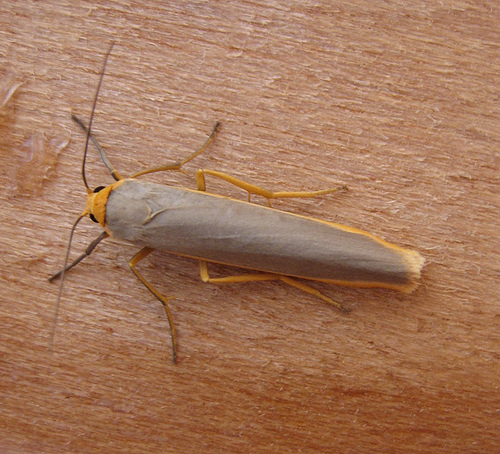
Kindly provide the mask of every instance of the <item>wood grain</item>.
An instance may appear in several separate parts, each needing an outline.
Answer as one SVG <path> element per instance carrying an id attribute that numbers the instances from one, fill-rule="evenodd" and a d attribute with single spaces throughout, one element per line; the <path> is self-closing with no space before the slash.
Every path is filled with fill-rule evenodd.
<path id="1" fill-rule="evenodd" d="M 339 2 L 183 2 L 33 2 L 21 1 L 0 3 L 0 96 L 22 82 L 0 111 L 1 283 L 0 436 L 1 452 L 380 452 L 492 452 L 500 449 L 499 290 L 500 60 L 500 11 L 495 1 Z M 272 190 L 316 190 L 343 182 L 351 191 L 320 199 L 277 202 L 274 206 L 367 230 L 399 245 L 416 249 L 427 259 L 421 286 L 411 296 L 383 290 L 360 290 L 321 285 L 317 288 L 353 310 L 348 316 L 297 290 L 272 282 L 218 287 L 200 283 L 197 263 L 157 253 L 140 268 L 164 294 L 177 296 L 170 304 L 179 335 L 179 365 L 171 365 L 169 332 L 162 309 L 128 271 L 127 262 L 138 248 L 110 240 L 67 276 L 53 354 L 47 348 L 57 289 L 45 279 L 60 266 L 71 223 L 85 206 L 79 167 L 85 138 L 70 119 L 71 112 L 88 118 L 104 54 L 111 40 L 117 41 L 105 77 L 94 122 L 95 133 L 119 171 L 125 174 L 184 157 L 201 144 L 217 119 L 223 126 L 209 150 L 186 168 L 189 176 L 176 173 L 151 176 L 150 180 L 193 187 L 196 167 L 220 170 Z M 76 232 L 74 255 L 100 233 L 92 222 L 83 222 Z M 88 173 L 91 186 L 111 182 L 93 149 Z M 207 182 L 211 191 L 243 198 L 245 194 L 216 181 Z M 234 270 L 215 268 L 222 275 Z"/>

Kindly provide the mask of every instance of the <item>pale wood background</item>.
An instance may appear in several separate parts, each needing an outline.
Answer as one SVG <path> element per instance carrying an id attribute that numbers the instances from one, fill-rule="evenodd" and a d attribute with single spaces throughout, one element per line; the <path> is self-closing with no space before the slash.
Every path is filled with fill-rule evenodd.
<path id="1" fill-rule="evenodd" d="M 0 95 L 24 82 L 0 110 L 1 195 L 2 205 L 1 241 L 0 452 L 275 452 L 490 452 L 500 449 L 499 282 L 500 7 L 497 1 L 462 0 L 373 2 L 368 0 L 338 1 L 122 2 L 21 1 L 0 3 Z M 115 40 L 95 119 L 95 133 L 123 174 L 183 157 L 202 143 L 216 120 L 222 120 L 222 129 L 207 153 L 185 169 L 193 176 L 197 166 L 221 170 L 271 189 L 318 189 L 345 182 L 351 192 L 319 199 L 278 202 L 277 207 L 362 228 L 395 243 L 419 250 L 427 259 L 420 288 L 410 296 L 382 290 L 355 290 L 324 285 L 317 287 L 353 310 L 345 316 L 314 298 L 279 283 L 260 283 L 219 287 L 200 283 L 197 263 L 156 252 L 140 269 L 164 294 L 178 296 L 170 304 L 179 334 L 179 364 L 171 365 L 170 336 L 162 308 L 129 272 L 127 262 L 138 247 L 109 240 L 67 277 L 53 355 L 47 348 L 57 289 L 45 279 L 61 265 L 70 225 L 84 207 L 85 197 L 79 171 L 84 137 L 70 119 L 71 111 L 88 118 L 104 54 L 111 40 Z M 85 220 L 76 232 L 74 255 L 99 233 L 97 225 Z M 110 182 L 93 149 L 89 175 L 91 186 Z M 155 180 L 195 187 L 194 179 L 178 174 L 156 175 Z M 246 197 L 226 185 L 208 181 L 214 192 Z"/>

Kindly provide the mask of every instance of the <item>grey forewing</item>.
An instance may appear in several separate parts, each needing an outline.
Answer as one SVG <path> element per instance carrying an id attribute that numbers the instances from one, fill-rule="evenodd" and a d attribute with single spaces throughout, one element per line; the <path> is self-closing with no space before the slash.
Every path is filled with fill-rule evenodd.
<path id="1" fill-rule="evenodd" d="M 339 229 L 322 222 L 261 206 L 219 197 L 204 193 L 134 180 L 128 180 L 110 193 L 106 211 L 106 224 L 115 237 L 153 248 L 216 262 L 270 272 L 316 279 L 330 279 L 350 281 L 377 281 L 395 284 L 406 284 L 409 280 L 406 266 L 400 254 L 364 235 Z"/>

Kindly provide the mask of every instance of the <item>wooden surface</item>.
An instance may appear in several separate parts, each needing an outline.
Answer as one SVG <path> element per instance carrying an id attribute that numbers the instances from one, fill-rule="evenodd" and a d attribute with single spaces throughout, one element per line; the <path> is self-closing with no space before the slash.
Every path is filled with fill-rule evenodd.
<path id="1" fill-rule="evenodd" d="M 482 453 L 500 450 L 499 281 L 500 10 L 497 2 L 468 0 L 371 2 L 266 2 L 35 2 L 21 1 L 0 3 L 0 97 L 23 82 L 0 109 L 1 203 L 0 451 L 9 453 L 110 452 L 321 452 Z M 115 40 L 94 121 L 95 133 L 117 168 L 124 174 L 184 157 L 203 142 L 217 119 L 223 126 L 209 150 L 186 168 L 189 177 L 177 173 L 157 175 L 148 179 L 195 188 L 194 173 L 198 167 L 220 170 L 273 190 L 314 190 L 345 183 L 351 191 L 313 200 L 276 201 L 275 207 L 347 224 L 376 234 L 396 244 L 418 250 L 426 259 L 421 285 L 413 294 L 318 285 L 319 289 L 352 309 L 347 316 L 296 289 L 272 282 L 217 287 L 200 282 L 197 263 L 156 252 L 140 269 L 162 293 L 178 297 L 170 304 L 179 335 L 179 364 L 171 364 L 170 336 L 162 308 L 131 274 L 126 263 L 139 248 L 108 239 L 91 257 L 67 275 L 53 353 L 47 349 L 58 287 L 45 279 L 61 265 L 71 223 L 84 208 L 85 196 L 80 174 L 84 137 L 70 119 L 71 112 L 88 118 L 103 58 L 111 40 Z M 101 230 L 87 219 L 77 229 L 73 252 L 75 257 Z M 92 187 L 111 182 L 93 148 L 88 177 Z M 242 192 L 211 180 L 207 184 L 213 192 L 245 198 Z M 213 267 L 213 273 L 224 275 L 235 271 Z"/>

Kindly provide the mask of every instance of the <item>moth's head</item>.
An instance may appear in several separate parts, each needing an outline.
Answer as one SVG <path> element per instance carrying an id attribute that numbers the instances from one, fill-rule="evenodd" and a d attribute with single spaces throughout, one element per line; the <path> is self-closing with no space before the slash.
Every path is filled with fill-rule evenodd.
<path id="1" fill-rule="evenodd" d="M 104 227 L 105 225 L 106 204 L 110 193 L 114 185 L 110 185 L 108 186 L 101 186 L 97 187 L 92 191 L 88 192 L 86 208 L 85 209 L 85 213 L 89 215 L 90 219 Z"/>

